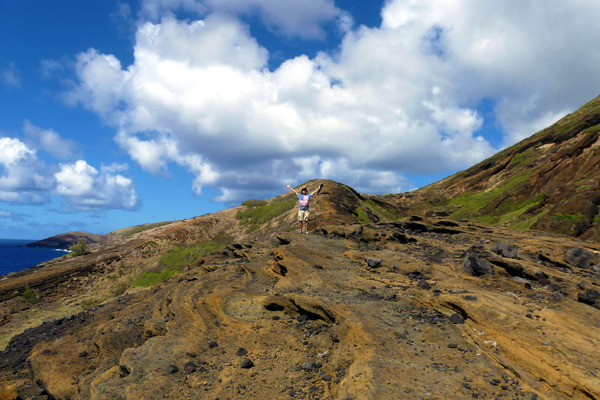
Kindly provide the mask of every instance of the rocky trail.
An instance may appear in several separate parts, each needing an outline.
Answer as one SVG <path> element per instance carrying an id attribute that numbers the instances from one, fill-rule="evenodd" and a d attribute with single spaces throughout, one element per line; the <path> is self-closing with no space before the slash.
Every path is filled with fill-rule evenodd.
<path id="1" fill-rule="evenodd" d="M 490 228 L 480 224 L 416 217 L 403 221 L 362 224 L 322 224 L 311 236 L 282 231 L 272 240 L 245 240 L 195 262 L 185 271 L 152 288 L 122 295 L 79 314 L 47 323 L 15 337 L 0 356 L 0 399 L 65 399 L 433 399 L 464 398 L 511 399 L 600 399 L 600 312 L 597 299 L 600 271 L 597 263 L 600 246 L 555 235 Z"/>

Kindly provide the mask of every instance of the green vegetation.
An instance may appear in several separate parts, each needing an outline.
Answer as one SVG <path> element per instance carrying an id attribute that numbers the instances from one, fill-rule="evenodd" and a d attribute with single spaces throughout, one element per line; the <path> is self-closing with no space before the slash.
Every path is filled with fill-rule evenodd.
<path id="1" fill-rule="evenodd" d="M 362 208 L 358 207 L 359 208 L 356 208 L 353 214 L 362 222 L 364 223 L 368 223 L 372 222 L 369 218 L 367 214 Z"/>
<path id="2" fill-rule="evenodd" d="M 33 304 L 38 303 L 41 299 L 41 297 L 39 291 L 37 290 L 32 289 L 29 285 L 26 285 L 23 293 L 22 296 L 25 302 L 29 304 Z"/>
<path id="3" fill-rule="evenodd" d="M 460 209 L 452 214 L 452 218 L 458 218 L 476 217 L 476 212 L 484 207 L 497 197 L 509 191 L 519 184 L 526 180 L 531 174 L 531 170 L 526 170 L 517 174 L 512 178 L 503 186 L 485 192 L 465 193 L 457 197 L 450 202 L 449 205 L 461 205 Z"/>
<path id="4" fill-rule="evenodd" d="M 528 230 L 539 220 L 547 214 L 550 210 L 550 208 L 547 209 L 532 217 L 526 220 L 518 222 L 512 225 L 511 227 L 517 229 L 524 230 Z"/>
<path id="5" fill-rule="evenodd" d="M 513 168 L 518 167 L 529 164 L 530 162 L 534 160 L 537 156 L 534 148 L 529 148 L 523 152 L 515 154 L 512 159 L 509 165 L 509 168 Z"/>
<path id="6" fill-rule="evenodd" d="M 168 221 L 165 221 L 167 222 L 162 222 L 147 224 L 137 226 L 126 232 L 122 234 L 122 237 L 125 238 L 132 236 L 135 234 L 154 228 L 166 225 L 172 222 Z"/>
<path id="7" fill-rule="evenodd" d="M 293 208 L 295 204 L 295 200 L 286 200 L 282 201 L 272 202 L 269 204 L 261 205 L 238 211 L 235 217 L 240 221 L 242 225 L 247 225 L 249 231 L 256 229 L 261 225 L 286 212 Z"/>
<path id="8" fill-rule="evenodd" d="M 398 213 L 392 208 L 385 208 L 379 205 L 371 199 L 366 199 L 368 200 L 360 201 L 360 207 L 357 207 L 353 213 L 361 222 L 366 223 L 373 222 L 371 218 L 369 218 L 369 214 L 377 216 L 381 221 L 381 219 L 394 220 L 398 218 Z"/>
<path id="9" fill-rule="evenodd" d="M 73 256 L 79 256 L 84 255 L 90 253 L 88 244 L 87 244 L 83 238 L 80 238 L 77 243 L 74 244 L 69 248 L 71 252 L 70 254 Z"/>
<path id="10" fill-rule="evenodd" d="M 262 200 L 250 199 L 245 201 L 241 204 L 241 205 L 249 208 L 261 206 L 264 206 L 268 204 L 265 200 Z"/>
<path id="11" fill-rule="evenodd" d="M 150 287 L 167 280 L 181 271 L 179 268 L 168 268 L 160 272 L 144 271 L 130 284 L 134 287 Z"/>
<path id="12" fill-rule="evenodd" d="M 561 213 L 557 213 L 551 218 L 562 220 L 567 222 L 576 223 L 583 221 L 586 219 L 583 215 L 577 213 L 565 214 Z"/>
<path id="13" fill-rule="evenodd" d="M 199 243 L 192 246 L 180 246 L 169 250 L 161 257 L 160 262 L 163 265 L 181 269 L 198 258 L 206 256 L 225 247 L 225 244 L 218 242 L 206 242 L 202 243 Z"/>

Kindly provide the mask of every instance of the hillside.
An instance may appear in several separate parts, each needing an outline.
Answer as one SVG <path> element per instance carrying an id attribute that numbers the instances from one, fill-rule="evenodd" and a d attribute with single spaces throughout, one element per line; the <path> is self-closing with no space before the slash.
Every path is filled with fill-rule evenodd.
<path id="1" fill-rule="evenodd" d="M 511 147 L 468 169 L 414 192 L 400 196 L 398 204 L 405 209 L 406 215 L 411 213 L 447 215 L 455 219 L 467 219 L 525 230 L 530 229 L 560 233 L 585 239 L 600 240 L 600 218 L 598 213 L 600 205 L 600 96 L 549 127 Z"/>
<path id="2" fill-rule="evenodd" d="M 521 231 L 434 216 L 400 218 L 396 196 L 367 196 L 334 181 L 323 181 L 325 188 L 312 204 L 311 236 L 295 233 L 295 201 L 289 193 L 267 201 L 252 200 L 239 207 L 191 219 L 121 231 L 121 237 L 94 248 L 91 254 L 55 260 L 38 268 L 0 280 L 0 338 L 5 348 L 0 359 L 0 399 L 341 399 L 428 399 L 499 398 L 522 399 L 600 399 L 599 361 L 600 339 L 599 281 L 600 244 L 551 233 Z M 315 188 L 321 181 L 312 181 L 306 185 Z"/>
<path id="3" fill-rule="evenodd" d="M 111 239 L 105 235 L 101 235 L 78 231 L 76 232 L 70 232 L 57 235 L 41 240 L 26 244 L 27 247 L 41 247 L 63 249 L 67 250 L 80 239 L 84 240 L 89 245 L 95 245 L 103 243 Z"/>

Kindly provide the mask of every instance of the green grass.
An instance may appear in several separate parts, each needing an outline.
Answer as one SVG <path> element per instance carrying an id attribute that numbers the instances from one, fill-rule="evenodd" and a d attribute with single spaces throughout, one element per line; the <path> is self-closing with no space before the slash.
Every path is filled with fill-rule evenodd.
<path id="1" fill-rule="evenodd" d="M 367 213 L 361 208 L 359 207 L 355 209 L 354 213 L 360 221 L 364 223 L 368 223 L 373 222 L 368 218 Z"/>
<path id="2" fill-rule="evenodd" d="M 267 201 L 263 200 L 250 199 L 245 201 L 240 205 L 245 206 L 250 208 L 259 206 L 263 206 L 267 205 Z"/>
<path id="3" fill-rule="evenodd" d="M 366 199 L 368 200 L 360 201 L 360 207 L 355 209 L 354 213 L 362 222 L 366 223 L 373 222 L 368 216 L 368 212 L 376 216 L 380 219 L 394 220 L 398 219 L 398 213 L 392 208 L 386 208 L 379 206 L 376 202 L 371 199 Z"/>
<path id="4" fill-rule="evenodd" d="M 503 186 L 485 192 L 465 193 L 457 197 L 450 202 L 449 205 L 461 205 L 460 209 L 452 214 L 452 218 L 461 218 L 474 217 L 476 212 L 484 207 L 497 197 L 509 191 L 527 179 L 531 175 L 532 171 L 530 170 L 526 170 L 517 174 L 512 178 Z"/>
<path id="5" fill-rule="evenodd" d="M 509 165 L 509 168 L 513 168 L 522 166 L 528 164 L 536 158 L 535 149 L 531 148 L 529 148 L 523 152 L 515 154 L 512 159 Z"/>
<path id="6" fill-rule="evenodd" d="M 161 222 L 142 225 L 137 226 L 126 232 L 122 234 L 122 237 L 125 238 L 129 237 L 141 232 L 154 228 L 166 225 L 172 222 L 168 221 L 166 222 Z"/>
<path id="7" fill-rule="evenodd" d="M 171 277 L 182 271 L 178 268 L 168 268 L 160 272 L 144 271 L 136 278 L 132 282 L 131 286 L 136 287 L 150 287 L 167 280 Z"/>
<path id="8" fill-rule="evenodd" d="M 551 210 L 549 208 L 532 217 L 526 220 L 521 221 L 511 225 L 512 228 L 522 230 L 527 230 L 531 229 L 532 226 L 543 217 Z"/>
<path id="9" fill-rule="evenodd" d="M 204 243 L 199 243 L 192 246 L 178 246 L 167 251 L 161 258 L 159 262 L 165 266 L 178 268 L 182 268 L 189 264 L 199 257 L 203 257 L 213 253 L 225 247 L 225 243 L 215 242 L 202 242 Z"/>
<path id="10" fill-rule="evenodd" d="M 249 230 L 253 230 L 257 228 L 261 225 L 286 212 L 293 208 L 295 204 L 295 200 L 286 200 L 284 201 L 272 202 L 269 204 L 252 207 L 245 210 L 241 210 L 237 212 L 236 217 L 242 225 L 246 225 L 249 226 Z"/>
<path id="11" fill-rule="evenodd" d="M 552 218 L 561 220 L 569 222 L 576 223 L 583 221 L 586 218 L 582 215 L 577 213 L 566 214 L 562 213 L 556 213 Z"/>

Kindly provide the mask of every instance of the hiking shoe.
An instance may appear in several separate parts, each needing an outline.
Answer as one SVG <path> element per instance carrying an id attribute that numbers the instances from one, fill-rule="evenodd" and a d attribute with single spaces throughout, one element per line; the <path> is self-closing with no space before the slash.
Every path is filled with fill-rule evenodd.
<path id="1" fill-rule="evenodd" d="M 306 234 L 309 234 L 309 232 L 307 231 L 303 232 Z"/>
<path id="2" fill-rule="evenodd" d="M 298 233 L 301 234 L 304 232 L 301 230 L 299 230 Z"/>

